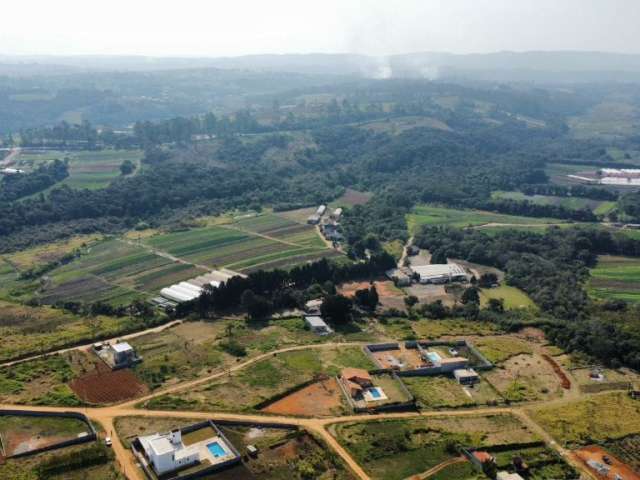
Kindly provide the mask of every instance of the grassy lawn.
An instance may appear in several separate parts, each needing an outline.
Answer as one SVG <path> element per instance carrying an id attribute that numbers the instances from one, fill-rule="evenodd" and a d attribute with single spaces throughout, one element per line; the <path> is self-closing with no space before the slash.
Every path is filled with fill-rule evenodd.
<path id="1" fill-rule="evenodd" d="M 522 225 L 542 225 L 560 223 L 567 223 L 562 220 L 507 215 L 490 212 L 475 210 L 454 209 L 427 205 L 422 205 L 415 208 L 413 212 L 407 216 L 408 227 L 410 232 L 415 233 L 421 226 L 428 225 L 447 225 L 462 228 L 469 226 L 478 226 L 492 223 Z"/>
<path id="2" fill-rule="evenodd" d="M 15 253 L 3 255 L 2 258 L 8 262 L 21 272 L 40 266 L 58 261 L 66 255 L 70 254 L 80 249 L 84 249 L 100 240 L 103 237 L 97 235 L 78 235 L 66 240 L 44 244 Z"/>
<path id="3" fill-rule="evenodd" d="M 418 339 L 435 339 L 448 335 L 452 336 L 463 335 L 493 335 L 501 331 L 499 327 L 494 324 L 456 319 L 435 320 L 427 319 L 421 319 L 417 321 L 409 322 Z"/>
<path id="4" fill-rule="evenodd" d="M 609 299 L 620 299 L 635 302 L 640 301 L 640 259 L 628 257 L 610 256 L 599 256 L 597 267 L 591 270 L 591 279 L 589 283 L 588 290 L 591 296 L 595 298 L 604 300 Z"/>
<path id="5" fill-rule="evenodd" d="M 481 305 L 484 307 L 490 299 L 503 299 L 505 308 L 508 309 L 536 308 L 534 302 L 529 298 L 527 294 L 518 288 L 505 285 L 500 285 L 499 287 L 486 289 L 482 289 L 480 293 Z"/>
<path id="6" fill-rule="evenodd" d="M 537 440 L 516 418 L 508 415 L 488 415 L 481 417 L 412 419 L 406 420 L 391 420 L 336 424 L 330 427 L 331 432 L 373 479 L 388 480 L 400 480 L 427 470 L 458 454 L 452 447 L 456 445 L 474 445 L 482 447 Z"/>
<path id="7" fill-rule="evenodd" d="M 574 446 L 605 442 L 622 438 L 640 431 L 640 402 L 631 399 L 626 392 L 618 392 L 599 395 L 592 398 L 570 402 L 555 406 L 532 408 L 530 412 L 534 420 L 546 430 L 557 440 L 566 445 Z"/>
<path id="8" fill-rule="evenodd" d="M 606 214 L 615 208 L 617 202 L 611 201 L 607 201 L 595 200 L 578 197 L 562 197 L 546 195 L 527 195 L 521 192 L 515 191 L 497 191 L 492 193 L 492 198 L 497 199 L 513 200 L 518 201 L 526 201 L 540 205 L 549 205 L 560 206 L 572 210 L 577 210 L 588 209 L 597 214 Z"/>
<path id="9" fill-rule="evenodd" d="M 404 383 L 423 408 L 451 408 L 472 405 L 475 403 L 464 391 L 462 386 L 454 379 L 446 376 L 436 376 L 432 377 L 407 377 L 403 378 Z"/>
<path id="10" fill-rule="evenodd" d="M 359 347 L 311 349 L 282 353 L 249 366 L 224 378 L 218 379 L 187 392 L 162 396 L 149 401 L 146 405 L 147 408 L 157 409 L 174 408 L 199 410 L 254 411 L 256 405 L 307 381 L 322 375 L 336 376 L 343 367 L 373 368 L 374 366 Z"/>

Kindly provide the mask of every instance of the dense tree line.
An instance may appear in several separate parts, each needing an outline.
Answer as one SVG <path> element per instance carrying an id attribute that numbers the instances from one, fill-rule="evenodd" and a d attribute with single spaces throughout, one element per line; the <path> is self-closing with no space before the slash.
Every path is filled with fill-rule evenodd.
<path id="1" fill-rule="evenodd" d="M 313 285 L 328 282 L 335 284 L 350 280 L 363 278 L 372 279 L 382 274 L 387 270 L 395 266 L 395 259 L 388 254 L 383 252 L 372 256 L 367 260 L 359 262 L 340 264 L 323 259 L 316 262 L 296 267 L 288 271 L 282 270 L 259 271 L 251 273 L 246 277 L 233 277 L 216 288 L 210 288 L 201 295 L 199 299 L 190 303 L 180 304 L 177 308 L 178 317 L 194 311 L 206 316 L 209 312 L 220 312 L 242 305 L 249 311 L 252 317 L 265 316 L 277 309 L 303 307 L 304 298 L 297 293 Z M 373 300 L 368 298 L 368 303 Z"/>
<path id="2" fill-rule="evenodd" d="M 67 178 L 69 174 L 67 161 L 57 160 L 41 165 L 31 172 L 12 175 L 5 175 L 0 182 L 0 202 L 10 202 L 42 191 Z"/>
<path id="3" fill-rule="evenodd" d="M 465 202 L 465 207 L 492 211 L 512 215 L 535 217 L 566 219 L 583 222 L 594 222 L 598 220 L 598 216 L 589 208 L 573 209 L 557 205 L 540 204 L 528 201 L 521 201 L 506 199 L 491 199 L 483 201 Z"/>
<path id="4" fill-rule="evenodd" d="M 618 193 L 613 190 L 597 187 L 581 185 L 573 185 L 569 186 L 547 183 L 543 184 L 524 185 L 520 187 L 520 191 L 527 195 L 544 195 L 564 197 L 576 197 L 607 201 L 614 201 L 618 199 Z"/>
<path id="5" fill-rule="evenodd" d="M 492 235 L 488 235 L 476 230 L 460 230 L 441 227 L 430 227 L 423 230 L 415 239 L 415 244 L 423 248 L 443 252 L 448 258 L 460 258 L 476 263 L 493 266 L 506 271 L 506 282 L 527 292 L 540 308 L 558 318 L 571 319 L 582 319 L 587 317 L 588 300 L 583 286 L 588 276 L 588 268 L 595 266 L 598 254 L 640 255 L 640 241 L 599 229 L 579 228 L 565 229 L 551 228 L 544 234 L 511 230 Z"/>

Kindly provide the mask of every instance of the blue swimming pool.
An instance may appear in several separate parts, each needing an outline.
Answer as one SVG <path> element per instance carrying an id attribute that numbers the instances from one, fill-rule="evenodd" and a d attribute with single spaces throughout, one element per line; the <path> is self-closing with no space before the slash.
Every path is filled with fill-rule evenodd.
<path id="1" fill-rule="evenodd" d="M 382 397 L 382 395 L 379 388 L 370 388 L 369 390 L 369 394 L 370 392 L 372 398 L 377 399 Z"/>
<path id="2" fill-rule="evenodd" d="M 226 451 L 225 450 L 218 442 L 213 442 L 215 443 L 208 444 L 207 447 L 211 454 L 216 458 L 222 457 L 226 455 Z"/>
<path id="3" fill-rule="evenodd" d="M 437 363 L 441 361 L 442 359 L 440 355 L 438 353 L 429 351 L 427 354 L 426 354 L 429 360 L 433 363 Z"/>

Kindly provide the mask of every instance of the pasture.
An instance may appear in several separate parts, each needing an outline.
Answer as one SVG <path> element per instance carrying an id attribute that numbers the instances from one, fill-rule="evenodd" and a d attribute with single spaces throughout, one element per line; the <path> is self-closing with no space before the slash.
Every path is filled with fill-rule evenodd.
<path id="1" fill-rule="evenodd" d="M 617 299 L 633 302 L 640 301 L 640 259 L 630 257 L 610 256 L 600 256 L 596 267 L 590 271 L 591 277 L 588 286 L 588 292 L 594 298 L 602 300 Z"/>
<path id="2" fill-rule="evenodd" d="M 513 309 L 536 308 L 534 302 L 529 298 L 527 294 L 518 288 L 505 285 L 501 285 L 495 288 L 481 289 L 480 294 L 481 306 L 486 306 L 490 299 L 500 299 L 504 300 L 505 309 L 511 310 Z"/>
<path id="3" fill-rule="evenodd" d="M 568 446 L 579 446 L 594 443 L 601 443 L 621 439 L 629 435 L 636 434 L 640 429 L 640 402 L 630 398 L 626 391 L 599 395 L 595 397 L 554 405 L 531 408 L 529 412 L 534 420 L 539 424 L 559 442 Z"/>
<path id="4" fill-rule="evenodd" d="M 526 226 L 530 225 L 541 226 L 559 223 L 567 223 L 563 220 L 527 217 L 501 214 L 477 210 L 454 209 L 429 205 L 422 205 L 414 208 L 413 212 L 407 215 L 407 220 L 409 231 L 413 233 L 417 232 L 420 227 L 427 225 L 445 225 L 460 228 L 485 225 L 516 225 Z"/>
<path id="5" fill-rule="evenodd" d="M 611 201 L 594 200 L 580 197 L 564 197 L 544 195 L 527 195 L 521 192 L 513 191 L 508 192 L 502 191 L 496 191 L 492 193 L 492 198 L 497 199 L 520 201 L 525 201 L 540 205 L 550 205 L 563 207 L 570 210 L 581 210 L 588 209 L 599 215 L 605 215 L 615 208 L 617 202 Z"/>

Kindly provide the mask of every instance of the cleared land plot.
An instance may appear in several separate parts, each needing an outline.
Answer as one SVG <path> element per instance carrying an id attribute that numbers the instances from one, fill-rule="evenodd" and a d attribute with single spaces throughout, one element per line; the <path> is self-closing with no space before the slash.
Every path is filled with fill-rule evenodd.
<path id="1" fill-rule="evenodd" d="M 591 270 L 591 277 L 588 288 L 589 294 L 595 298 L 604 300 L 611 299 L 619 299 L 634 302 L 640 301 L 640 259 L 636 258 L 615 256 L 599 256 L 597 267 Z"/>
<path id="2" fill-rule="evenodd" d="M 573 455 L 585 465 L 588 466 L 587 462 L 591 460 L 596 462 L 603 463 L 603 457 L 607 457 L 609 460 L 609 467 L 610 469 L 607 475 L 602 475 L 595 472 L 597 477 L 604 480 L 611 478 L 620 478 L 626 480 L 640 480 L 640 475 L 636 474 L 631 467 L 602 448 L 598 446 L 589 446 L 577 450 L 573 452 Z"/>
<path id="3" fill-rule="evenodd" d="M 0 416 L 0 435 L 5 456 L 10 456 L 46 447 L 90 433 L 87 424 L 75 418 L 43 417 L 17 416 Z"/>
<path id="4" fill-rule="evenodd" d="M 499 471 L 514 471 L 513 460 L 516 456 L 522 458 L 528 467 L 527 478 L 533 480 L 576 480 L 582 477 L 555 452 L 540 442 L 539 446 L 530 446 L 526 448 L 519 448 L 515 446 L 511 449 L 500 448 L 493 451 L 489 448 L 489 452 L 494 456 Z"/>
<path id="5" fill-rule="evenodd" d="M 572 135 L 577 138 L 581 139 L 598 137 L 599 138 L 618 138 L 633 135 L 637 130 L 637 125 L 640 118 L 640 110 L 635 104 L 632 98 L 616 96 L 612 96 L 599 103 L 580 116 L 571 117 L 568 122 Z"/>
<path id="6" fill-rule="evenodd" d="M 492 198 L 519 201 L 525 201 L 540 205 L 546 205 L 559 206 L 571 210 L 582 210 L 587 209 L 592 211 L 597 214 L 606 214 L 615 208 L 617 202 L 611 201 L 594 200 L 578 197 L 563 197 L 544 195 L 529 195 L 516 191 L 504 192 L 506 191 L 497 191 L 492 193 Z"/>
<path id="7" fill-rule="evenodd" d="M 347 188 L 342 196 L 335 200 L 329 203 L 330 208 L 345 207 L 351 207 L 357 205 L 362 205 L 367 203 L 371 198 L 373 194 L 366 192 L 362 192 L 355 190 Z"/>
<path id="8" fill-rule="evenodd" d="M 141 382 L 131 370 L 127 369 L 122 369 L 113 371 L 104 365 L 96 371 L 79 377 L 73 380 L 69 385 L 74 392 L 83 402 L 93 404 L 105 404 L 118 402 L 134 398 L 148 392 L 147 386 Z"/>
<path id="9" fill-rule="evenodd" d="M 623 462 L 630 466 L 636 472 L 640 471 L 640 434 L 634 434 L 620 439 L 608 442 L 605 445 L 606 449 L 615 455 Z"/>
<path id="10" fill-rule="evenodd" d="M 409 390 L 414 396 L 421 407 L 427 409 L 450 408 L 465 407 L 475 405 L 490 405 L 502 401 L 500 397 L 489 384 L 483 380 L 479 383 L 470 388 L 461 386 L 454 378 L 442 375 L 443 376 L 421 377 L 403 377 L 403 381 Z"/>
<path id="11" fill-rule="evenodd" d="M 501 224 L 506 225 L 544 225 L 560 223 L 566 223 L 566 221 L 555 219 L 550 219 L 508 215 L 501 214 L 477 210 L 469 210 L 455 209 L 426 205 L 422 205 L 414 208 L 413 212 L 407 216 L 407 221 L 410 232 L 415 233 L 421 227 L 425 225 L 446 225 L 454 227 L 463 228 L 470 226 Z"/>
<path id="12" fill-rule="evenodd" d="M 609 369 L 597 369 L 603 375 L 603 379 L 592 379 L 590 375 L 593 369 L 589 368 L 583 368 L 581 369 L 575 369 L 571 370 L 571 374 L 577 383 L 581 392 L 586 393 L 595 393 L 610 390 L 628 390 L 630 385 L 640 385 L 640 377 L 638 374 L 626 369 L 615 370 Z"/>
<path id="13" fill-rule="evenodd" d="M 486 416 L 470 416 L 462 418 L 440 418 L 373 421 L 358 423 L 353 422 L 337 424 L 330 427 L 331 432 L 373 479 L 401 480 L 434 467 L 449 459 L 457 457 L 447 446 L 454 442 L 465 445 L 484 447 L 520 442 L 538 441 L 536 437 L 514 417 L 509 415 L 488 415 Z"/>
<path id="14" fill-rule="evenodd" d="M 335 377 L 343 367 L 353 367 L 369 369 L 375 367 L 358 347 L 334 348 L 312 349 L 282 353 L 248 366 L 247 368 L 188 391 L 158 397 L 148 401 L 145 406 L 154 409 L 177 409 L 239 411 L 254 411 L 263 407 L 272 399 L 280 397 L 301 384 L 326 375 Z"/>
<path id="15" fill-rule="evenodd" d="M 504 300 L 504 308 L 510 309 L 536 308 L 535 304 L 525 292 L 515 287 L 505 285 L 501 285 L 495 288 L 481 289 L 480 294 L 481 306 L 486 306 L 490 299 L 500 299 Z"/>
<path id="16" fill-rule="evenodd" d="M 559 397 L 563 394 L 560 382 L 551 365 L 538 354 L 520 354 L 512 357 L 503 362 L 501 366 L 486 373 L 485 378 L 504 398 L 512 402 L 542 400 L 547 400 Z"/>
<path id="17" fill-rule="evenodd" d="M 600 443 L 620 439 L 640 431 L 640 402 L 629 397 L 626 392 L 616 392 L 599 395 L 595 397 L 556 405 L 529 409 L 533 419 L 552 435 L 557 440 L 565 445 L 574 446 L 590 444 L 595 442 Z"/>
<path id="18" fill-rule="evenodd" d="M 273 403 L 262 409 L 262 412 L 283 415 L 293 415 L 318 417 L 339 415 L 345 412 L 347 408 L 342 392 L 335 378 L 330 378 L 312 384 Z"/>
<path id="19" fill-rule="evenodd" d="M 111 449 L 96 443 L 87 443 L 62 449 L 17 459 L 7 459 L 4 464 L 0 463 L 0 477 L 4 480 L 34 480 L 42 478 L 49 480 L 126 480 L 116 466 L 114 453 Z M 63 472 L 55 474 L 49 473 L 49 469 L 59 466 L 61 461 L 67 461 L 81 455 L 91 458 L 95 463 L 90 466 L 72 466 L 67 463 Z"/>
<path id="20" fill-rule="evenodd" d="M 403 310 L 405 309 L 404 300 L 404 292 L 398 288 L 390 281 L 374 281 L 373 284 L 375 287 L 379 297 L 379 301 L 382 308 L 394 308 Z M 372 285 L 368 282 L 351 282 L 340 285 L 338 292 L 343 295 L 350 297 L 354 297 L 357 290 L 364 289 L 369 289 Z"/>
<path id="21" fill-rule="evenodd" d="M 474 344 L 483 355 L 491 362 L 495 364 L 500 364 L 513 357 L 522 354 L 532 354 L 533 350 L 530 343 L 514 336 L 504 336 L 482 337 L 474 340 Z"/>
<path id="22" fill-rule="evenodd" d="M 379 133 L 384 132 L 394 135 L 398 135 L 406 131 L 416 128 L 424 128 L 448 131 L 453 131 L 448 125 L 440 120 L 434 118 L 418 116 L 408 116 L 378 121 L 373 121 L 358 125 L 362 128 Z"/>

